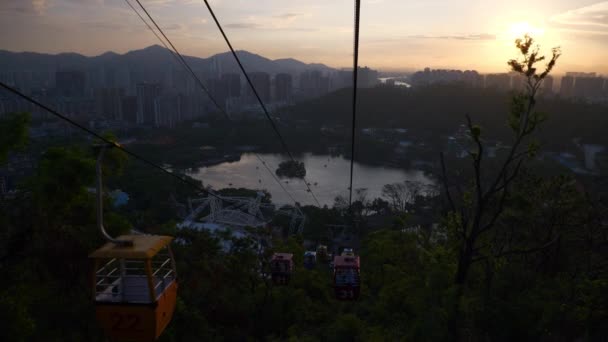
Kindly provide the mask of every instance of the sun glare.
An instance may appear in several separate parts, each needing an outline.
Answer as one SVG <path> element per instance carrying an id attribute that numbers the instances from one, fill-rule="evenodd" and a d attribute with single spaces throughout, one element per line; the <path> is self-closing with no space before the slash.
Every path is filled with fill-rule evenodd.
<path id="1" fill-rule="evenodd" d="M 518 22 L 510 25 L 508 29 L 508 37 L 511 39 L 520 38 L 527 34 L 536 37 L 544 35 L 544 29 L 531 25 L 527 22 Z"/>

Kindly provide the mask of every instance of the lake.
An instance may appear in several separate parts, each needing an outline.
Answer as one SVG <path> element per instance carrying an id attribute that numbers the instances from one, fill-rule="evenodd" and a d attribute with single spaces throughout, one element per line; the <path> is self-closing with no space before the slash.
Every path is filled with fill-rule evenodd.
<path id="1" fill-rule="evenodd" d="M 384 84 L 389 80 L 393 79 L 395 80 L 394 85 L 397 86 L 402 86 L 408 88 L 412 87 L 411 86 L 410 84 L 401 80 L 401 81 L 397 79 L 402 79 L 404 78 L 394 77 L 382 77 L 384 78 L 379 78 L 377 79 L 381 82 L 380 83 Z"/>
<path id="2" fill-rule="evenodd" d="M 227 187 L 257 189 L 266 189 L 272 196 L 272 201 L 277 204 L 293 204 L 290 198 L 280 187 L 258 159 L 255 154 L 247 153 L 241 155 L 240 160 L 235 162 L 225 162 L 214 166 L 204 167 L 188 172 L 189 176 L 202 181 L 205 186 L 209 185 L 215 189 L 219 189 Z M 305 163 L 307 173 L 306 180 L 310 183 L 310 187 L 321 204 L 331 206 L 338 195 L 348 196 L 350 160 L 340 156 L 303 154 L 295 158 Z M 432 179 L 419 170 L 406 170 L 389 167 L 371 166 L 355 163 L 353 185 L 354 189 L 363 188 L 368 188 L 368 198 L 372 199 L 380 196 L 383 185 L 407 180 L 418 181 L 428 184 L 434 183 Z M 316 204 L 302 179 L 280 179 L 286 189 L 301 205 Z M 274 174 L 280 162 L 289 158 L 279 154 L 259 154 Z"/>

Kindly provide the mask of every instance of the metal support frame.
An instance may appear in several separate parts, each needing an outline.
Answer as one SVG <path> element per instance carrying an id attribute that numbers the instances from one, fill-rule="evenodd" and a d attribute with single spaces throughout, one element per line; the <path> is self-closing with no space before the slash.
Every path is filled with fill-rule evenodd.
<path id="1" fill-rule="evenodd" d="M 202 198 L 188 200 L 189 206 L 197 205 L 190 213 L 183 222 L 195 222 L 195 221 L 224 224 L 228 226 L 237 227 L 260 227 L 267 224 L 271 221 L 265 217 L 261 209 L 263 209 L 276 215 L 284 215 L 290 217 L 289 230 L 290 234 L 302 234 L 306 218 L 299 206 L 287 206 L 277 209 L 274 204 L 270 204 L 262 203 L 263 193 L 259 192 L 255 198 L 247 197 L 238 197 L 217 195 L 213 197 L 210 196 Z M 209 206 L 209 215 L 198 219 L 198 216 Z M 231 204 L 227 206 L 222 206 L 222 201 Z"/>
<path id="2" fill-rule="evenodd" d="M 109 242 L 114 243 L 121 246 L 132 246 L 134 241 L 128 240 L 124 240 L 116 239 L 110 236 L 106 231 L 104 227 L 103 212 L 103 194 L 102 171 L 102 163 L 105 152 L 107 148 L 116 146 L 112 144 L 107 144 L 105 145 L 96 146 L 96 149 L 98 149 L 98 155 L 96 163 L 96 175 L 97 179 L 96 190 L 97 214 L 97 223 L 100 231 L 103 237 Z"/>

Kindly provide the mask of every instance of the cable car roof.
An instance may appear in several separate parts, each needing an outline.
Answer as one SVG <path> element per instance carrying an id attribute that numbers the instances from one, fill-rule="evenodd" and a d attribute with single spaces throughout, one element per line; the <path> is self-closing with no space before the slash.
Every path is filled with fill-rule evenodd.
<path id="1" fill-rule="evenodd" d="M 291 253 L 274 253 L 271 260 L 276 261 L 284 260 L 288 261 L 292 260 L 293 256 L 293 254 Z"/>
<path id="2" fill-rule="evenodd" d="M 358 268 L 360 267 L 360 263 L 359 256 L 338 256 L 334 257 L 334 267 L 354 267 Z"/>
<path id="3" fill-rule="evenodd" d="M 123 235 L 116 238 L 120 240 L 129 240 L 133 241 L 133 246 L 119 246 L 114 243 L 109 242 L 89 255 L 90 258 L 116 258 L 139 259 L 150 259 L 160 251 L 164 247 L 170 244 L 173 239 L 171 236 L 147 235 Z"/>

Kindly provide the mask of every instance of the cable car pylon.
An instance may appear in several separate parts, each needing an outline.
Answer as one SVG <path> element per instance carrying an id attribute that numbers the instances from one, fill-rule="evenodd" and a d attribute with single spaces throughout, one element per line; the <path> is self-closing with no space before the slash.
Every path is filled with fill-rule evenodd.
<path id="1" fill-rule="evenodd" d="M 105 149 L 120 146 L 116 143 L 99 146 L 96 164 L 97 182 L 96 192 L 97 210 L 97 223 L 102 235 L 107 243 L 89 255 L 94 265 L 92 280 L 92 297 L 96 310 L 96 318 L 107 336 L 116 341 L 154 341 L 159 337 L 171 321 L 175 308 L 178 288 L 175 262 L 170 244 L 174 237 L 153 235 L 124 235 L 114 238 L 107 233 L 103 224 L 103 202 L 102 163 Z"/>

